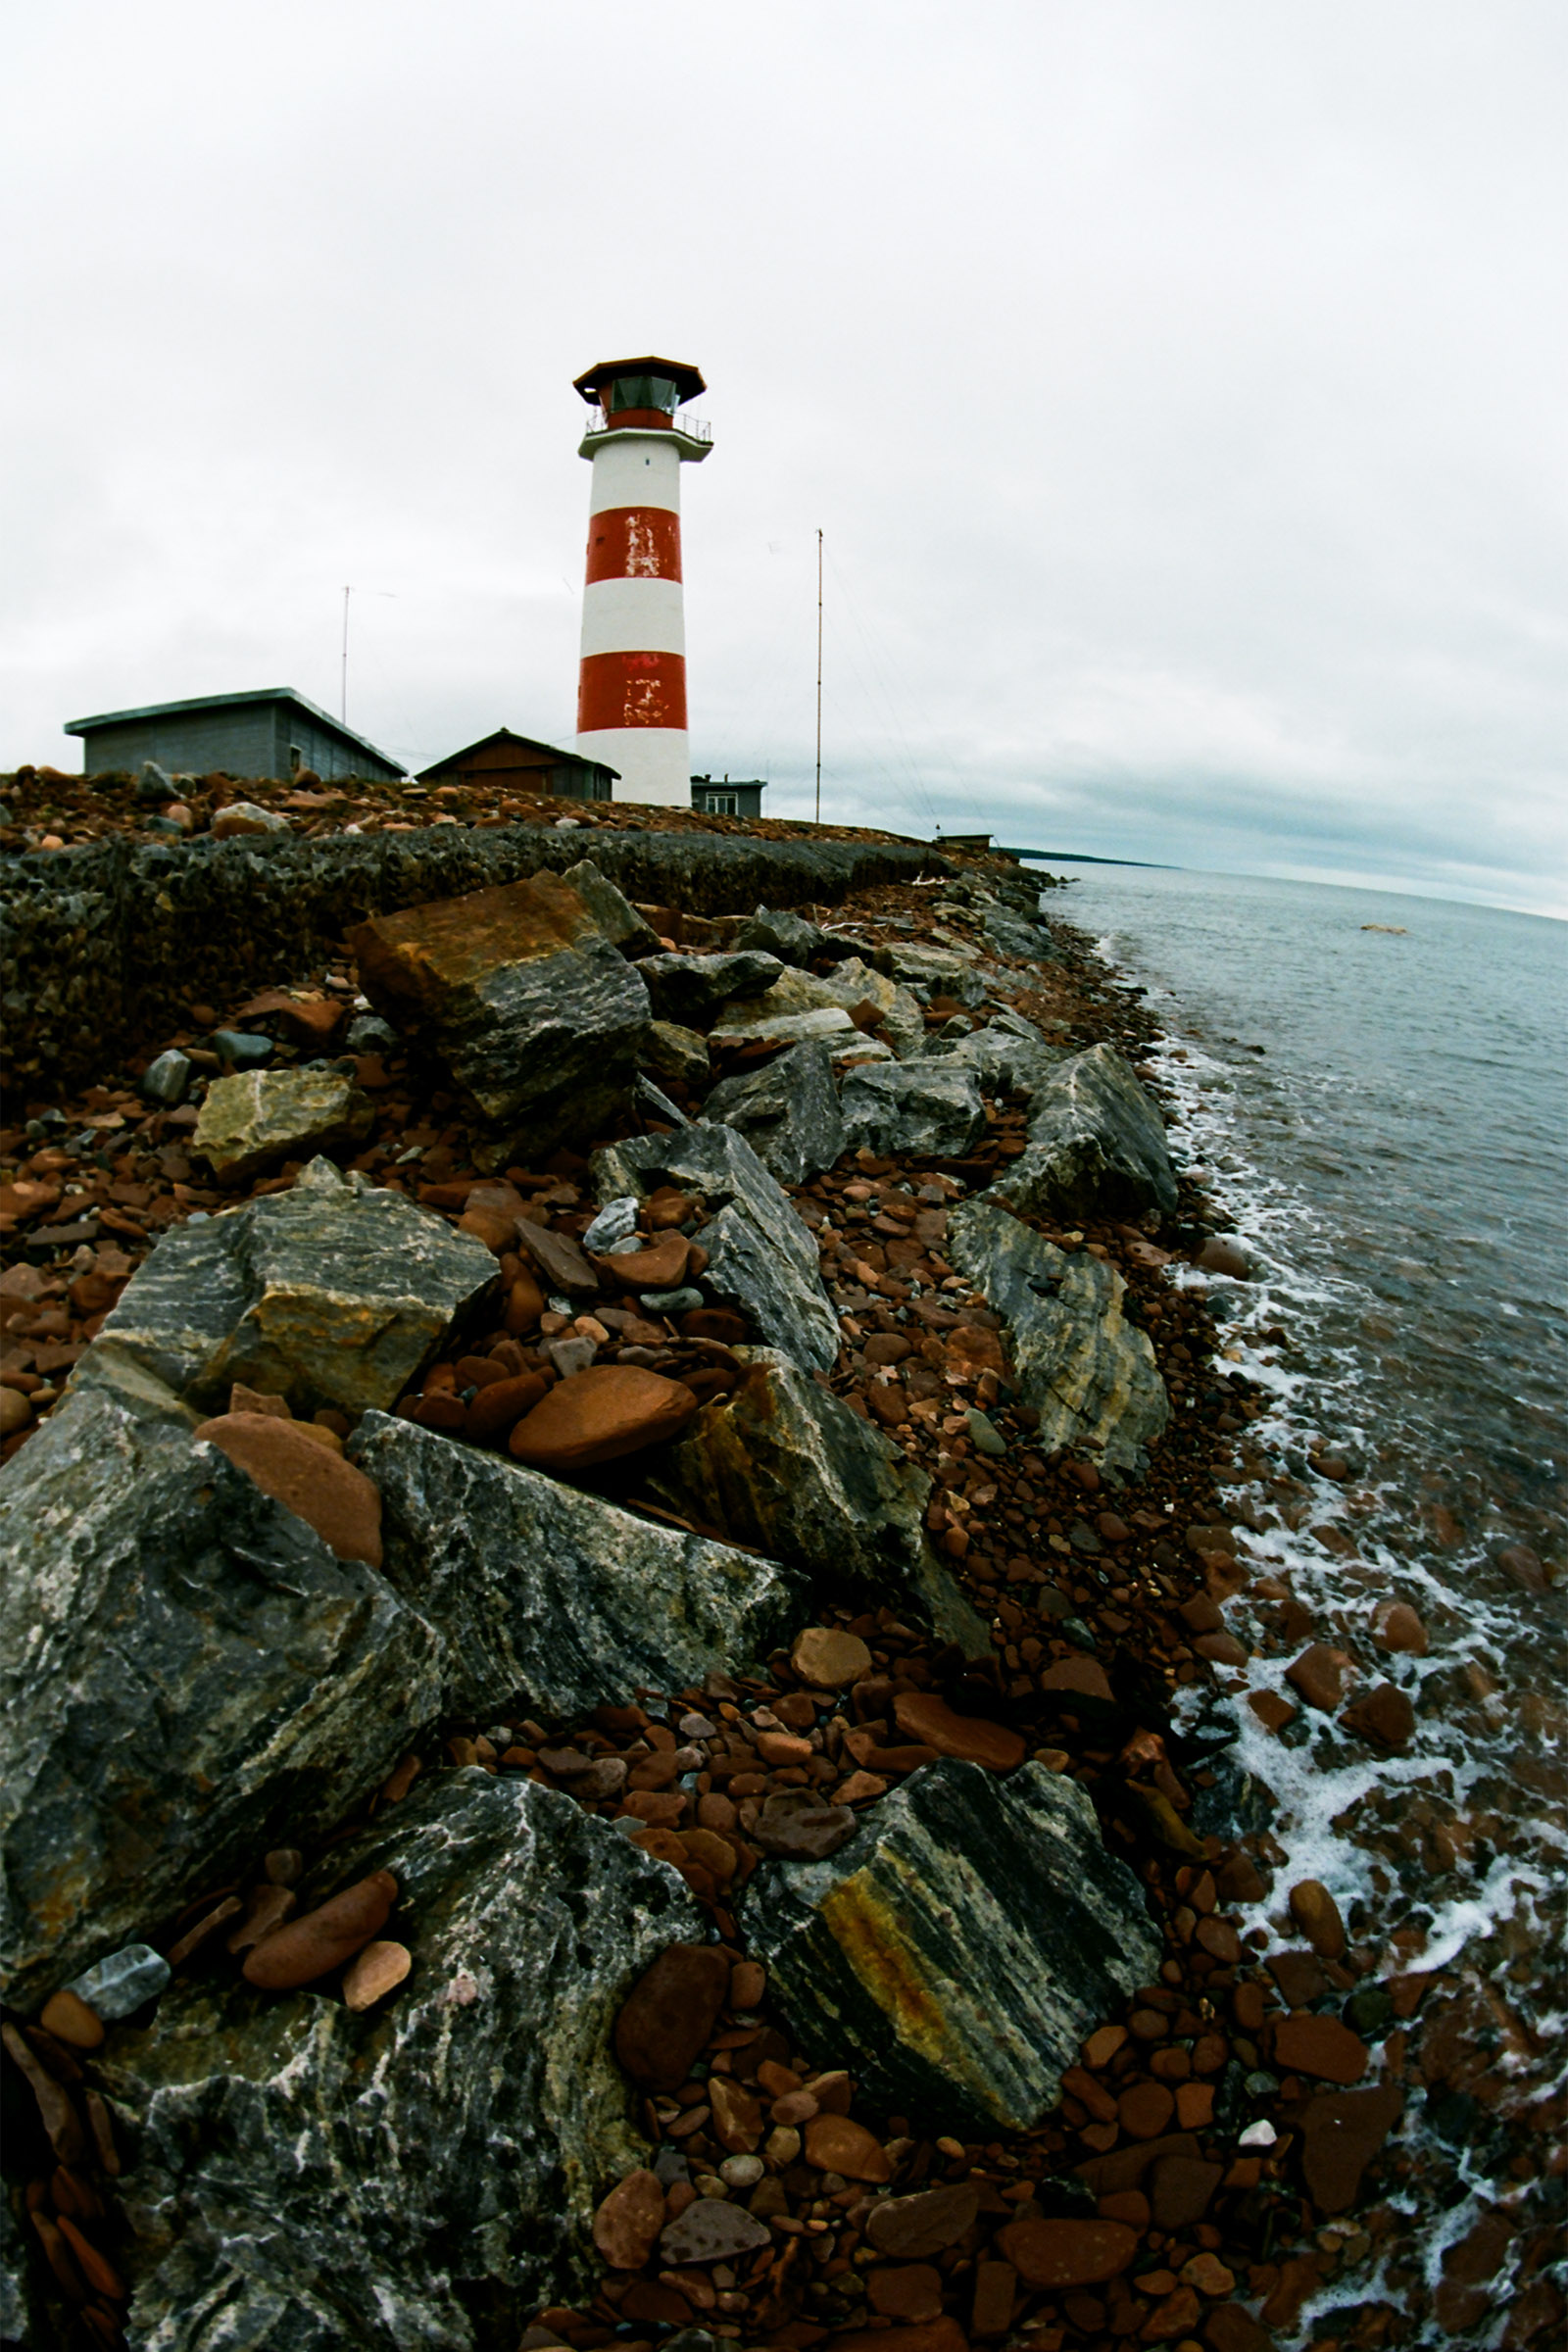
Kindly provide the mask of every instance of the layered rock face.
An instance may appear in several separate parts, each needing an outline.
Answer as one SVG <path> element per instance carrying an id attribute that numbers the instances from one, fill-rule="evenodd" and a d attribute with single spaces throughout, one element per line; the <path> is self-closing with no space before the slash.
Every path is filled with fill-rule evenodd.
<path id="1" fill-rule="evenodd" d="M 922 1157 L 962 1158 L 985 1128 L 985 1112 L 976 1076 L 956 1056 L 855 1069 L 847 1074 L 840 1092 L 846 1137 L 851 1148 L 866 1148 L 878 1154 L 910 1154 Z"/>
<path id="2" fill-rule="evenodd" d="M 388 1408 L 454 1320 L 468 1313 L 496 1279 L 495 1259 L 481 1242 L 452 1229 L 400 1197 L 318 1158 L 290 1189 L 170 1234 L 159 1244 L 107 1320 L 86 1364 L 102 1351 L 131 1361 L 190 1403 L 211 1412 L 223 1409 L 233 1381 L 287 1395 L 295 1410 Z"/>
<path id="3" fill-rule="evenodd" d="M 808 1569 L 822 1589 L 856 1594 L 861 1601 L 905 1609 L 976 1655 L 988 1649 L 987 1632 L 931 1552 L 922 1524 L 932 1483 L 877 1430 L 773 1350 L 746 1349 L 749 1374 L 738 1392 L 704 1408 L 680 1439 L 665 1450 L 650 1475 L 653 1491 L 704 1522 L 724 1526 L 739 1541 L 774 1548 Z"/>
<path id="4" fill-rule="evenodd" d="M 783 1184 L 799 1184 L 836 1162 L 845 1148 L 845 1131 L 828 1047 L 817 1040 L 795 1045 L 758 1069 L 721 1080 L 709 1094 L 704 1106 L 706 1118 L 727 1124 L 743 1134 L 766 1168 Z"/>
<path id="5" fill-rule="evenodd" d="M 136 2122 L 135 2162 L 121 2186 L 140 2246 L 131 2340 L 179 2352 L 205 2352 L 216 2343 L 335 2352 L 346 2342 L 392 2352 L 416 2345 L 489 2352 L 499 2293 L 525 2304 L 568 2298 L 589 2277 L 591 2213 L 600 2181 L 638 2161 L 625 2082 L 611 2052 L 615 2012 L 632 1984 L 669 1942 L 702 1937 L 703 1915 L 674 1873 L 558 1792 L 469 1770 L 416 1790 L 381 1829 L 337 1849 L 308 1898 L 384 1869 L 401 1889 L 395 1925 L 414 1957 L 395 2005 L 361 2015 L 311 1988 L 276 1998 L 222 1978 L 186 1984 L 165 1997 L 151 2030 L 113 2032 L 99 2069 L 115 2107 Z"/>
<path id="6" fill-rule="evenodd" d="M 794 2030 L 827 2063 L 849 2063 L 887 2106 L 940 2116 L 951 2130 L 1033 2129 L 1059 2097 L 1061 2079 L 1099 2016 L 1156 1970 L 1161 1948 L 1130 1872 L 1104 1851 L 1091 1801 L 1077 1785 L 1030 1763 L 1003 1782 L 979 1765 L 945 1759 L 920 1771 L 881 1803 L 849 1842 L 822 1862 L 763 1869 L 745 1898 L 752 1947 L 766 1960 Z"/>
<path id="7" fill-rule="evenodd" d="M 1121 1308 L 1126 1287 L 1112 1269 L 1086 1253 L 1062 1251 L 988 1198 L 965 1202 L 951 1214 L 948 1246 L 953 1260 L 1007 1323 L 1015 1385 L 1023 1400 L 1040 1413 L 1039 1442 L 1046 1449 L 1066 1446 L 1085 1450 L 1114 1469 L 1139 1468 L 1145 1447 L 1169 1422 L 1170 1404 L 1147 1335 L 1128 1322 Z"/>
<path id="8" fill-rule="evenodd" d="M 452 1443 L 404 1420 L 369 1413 L 352 1445 L 353 1458 L 382 1492 L 384 1575 L 408 1603 L 441 1627 L 451 1651 L 448 1704 L 479 1715 L 519 1693 L 547 1713 L 571 1714 L 642 1686 L 674 1689 L 764 1654 L 785 1638 L 803 1605 L 804 1582 L 799 1573 L 725 1545 L 658 1526 L 536 1472 Z"/>
<path id="9" fill-rule="evenodd" d="M 110 1393 L 89 1388 L 66 1402 L 8 1471 L 0 1495 L 0 1837 L 7 1889 L 0 1966 L 9 2000 L 30 2001 L 249 1855 L 285 1837 L 322 1834 L 392 1769 L 413 1720 L 429 1720 L 442 1704 L 443 1639 L 366 1564 L 338 1559 L 316 1533 L 211 1446 L 195 1445 L 185 1421 L 135 1410 Z"/>
<path id="10" fill-rule="evenodd" d="M 1109 1045 L 1101 1044 L 1060 1063 L 1035 1094 L 1027 1150 L 997 1184 L 996 1192 L 1022 1214 L 1139 1214 L 1153 1207 L 1167 1212 L 1176 1206 L 1177 1193 L 1159 1112 L 1123 1057 Z"/>
<path id="11" fill-rule="evenodd" d="M 563 880 L 541 872 L 530 879 L 376 918 L 352 936 L 364 991 L 390 1018 L 419 1025 L 447 1065 L 494 1124 L 537 1152 L 564 1139 L 589 1137 L 629 1092 L 651 1008 L 645 983 L 599 927 L 586 905 Z"/>
<path id="12" fill-rule="evenodd" d="M 826 1369 L 836 1358 L 839 1343 L 837 1318 L 818 1272 L 816 1247 L 779 1185 L 742 1135 L 725 1125 L 699 1122 L 666 1136 L 644 1136 L 600 1150 L 590 1162 L 601 1202 L 631 1195 L 642 1198 L 662 1184 L 700 1195 L 713 1213 L 695 1238 L 707 1254 L 706 1283 L 715 1299 L 742 1307 L 764 1340 L 806 1369 Z"/>

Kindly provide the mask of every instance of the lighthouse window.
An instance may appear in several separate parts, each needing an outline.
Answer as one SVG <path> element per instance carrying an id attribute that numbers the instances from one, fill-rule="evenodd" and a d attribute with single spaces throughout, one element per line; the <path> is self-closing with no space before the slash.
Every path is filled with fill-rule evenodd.
<path id="1" fill-rule="evenodd" d="M 611 388 L 610 408 L 612 413 L 626 410 L 657 410 L 671 414 L 679 404 L 677 386 L 672 380 L 653 375 L 634 375 L 616 378 Z"/>

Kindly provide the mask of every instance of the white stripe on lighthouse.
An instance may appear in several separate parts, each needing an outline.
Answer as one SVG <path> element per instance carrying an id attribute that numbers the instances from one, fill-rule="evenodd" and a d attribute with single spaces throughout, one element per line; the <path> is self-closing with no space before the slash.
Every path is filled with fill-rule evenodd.
<path id="1" fill-rule="evenodd" d="M 593 453 L 590 503 L 590 515 L 607 508 L 648 506 L 662 507 L 679 514 L 680 453 L 672 438 L 664 439 L 656 432 L 645 431 L 610 438 Z"/>
<path id="2" fill-rule="evenodd" d="M 679 581 L 624 579 L 594 582 L 585 589 L 580 652 L 584 658 L 597 653 L 649 651 L 683 655 L 685 651 L 682 589 Z"/>

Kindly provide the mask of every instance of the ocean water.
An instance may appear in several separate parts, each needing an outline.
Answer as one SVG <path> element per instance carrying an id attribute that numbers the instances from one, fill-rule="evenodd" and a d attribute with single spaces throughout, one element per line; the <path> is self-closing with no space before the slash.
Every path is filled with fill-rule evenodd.
<path id="1" fill-rule="evenodd" d="M 1141 983 L 1164 1034 L 1153 1059 L 1174 1097 L 1173 1154 L 1204 1172 L 1253 1259 L 1254 1282 L 1208 1281 L 1229 1354 L 1272 1394 L 1263 1422 L 1280 1474 L 1229 1492 L 1252 1521 L 1246 1547 L 1313 1613 L 1312 1638 L 1350 1648 L 1372 1681 L 1394 1680 L 1416 1705 L 1416 1736 L 1401 1753 L 1376 1757 L 1326 1717 L 1301 1712 L 1283 1740 L 1262 1729 L 1239 1684 L 1231 1695 L 1240 1766 L 1268 1791 L 1281 1860 L 1274 1893 L 1250 1922 L 1294 1941 L 1278 1896 L 1299 1877 L 1321 1878 L 1384 1972 L 1440 1970 L 1487 2049 L 1412 2095 L 1404 2133 L 1428 2179 L 1413 2228 L 1433 2285 L 1445 2251 L 1499 2197 L 1530 2219 L 1542 2099 L 1563 2073 L 1568 2002 L 1562 1973 L 1568 1777 L 1564 1621 L 1568 1566 L 1568 925 L 1486 908 L 1354 890 L 1178 871 L 1057 866 L 1074 884 L 1043 901 L 1099 945 L 1110 984 Z M 1246 1679 L 1294 1698 L 1283 1673 L 1298 1651 L 1244 1595 L 1229 1614 L 1255 1653 Z M 1368 1640 L 1373 1609 L 1390 1596 L 1414 1605 L 1431 1634 L 1426 1656 L 1381 1656 Z M 1348 1460 L 1351 1478 L 1331 1484 L 1308 1466 L 1314 1444 Z M 1500 2341 L 1507 2273 L 1486 2322 L 1454 2341 Z M 1544 1593 L 1517 1582 L 1521 1547 L 1558 1579 Z M 1348 2279 L 1310 2310 L 1350 2299 Z"/>

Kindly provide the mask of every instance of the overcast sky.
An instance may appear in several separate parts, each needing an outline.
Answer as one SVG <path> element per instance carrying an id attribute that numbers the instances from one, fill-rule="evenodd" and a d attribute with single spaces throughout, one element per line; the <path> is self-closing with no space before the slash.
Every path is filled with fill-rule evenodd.
<path id="1" fill-rule="evenodd" d="M 769 779 L 773 813 L 811 813 L 816 528 L 827 544 L 823 815 L 1215 868 L 1407 886 L 1565 912 L 1568 589 L 1565 554 L 1568 14 L 1560 0 L 1026 0 L 545 5 L 529 0 L 55 0 L 7 13 L 4 49 L 0 762 L 81 763 L 65 717 L 179 696 L 285 683 L 336 710 L 343 584 L 353 584 L 348 719 L 414 767 L 502 725 L 560 742 L 572 736 L 588 473 L 570 378 L 595 360 L 653 350 L 702 367 L 714 454 L 683 476 L 693 767 Z"/>

